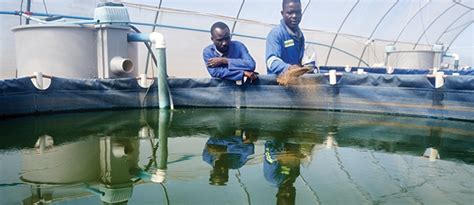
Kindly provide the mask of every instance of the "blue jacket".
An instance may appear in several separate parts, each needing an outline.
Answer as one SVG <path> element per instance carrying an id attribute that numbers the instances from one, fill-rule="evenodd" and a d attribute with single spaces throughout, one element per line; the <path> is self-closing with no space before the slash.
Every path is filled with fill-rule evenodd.
<path id="1" fill-rule="evenodd" d="M 219 137 L 212 137 L 208 140 L 206 144 L 221 145 L 226 146 L 226 152 L 221 154 L 228 154 L 227 162 L 230 169 L 238 169 L 245 165 L 245 164 L 249 159 L 252 154 L 254 154 L 254 144 L 244 144 L 241 138 L 236 136 L 232 136 L 230 137 L 221 138 Z M 211 155 L 208 150 L 207 145 L 203 151 L 202 157 L 207 163 L 213 166 L 216 156 Z"/>
<path id="2" fill-rule="evenodd" d="M 264 162 L 264 175 L 267 181 L 275 186 L 279 187 L 282 185 L 286 185 L 293 184 L 298 176 L 300 175 L 300 169 L 299 165 L 293 167 L 281 164 L 277 159 L 277 156 L 285 151 L 285 143 L 281 142 L 273 141 L 268 141 L 265 143 Z"/>
<path id="3" fill-rule="evenodd" d="M 223 55 L 218 52 L 214 44 L 207 46 L 203 51 L 203 59 L 205 64 L 207 64 L 208 60 L 215 57 L 224 57 L 228 58 L 228 65 L 224 67 L 207 67 L 208 72 L 212 77 L 224 79 L 238 81 L 243 79 L 243 71 L 254 71 L 256 65 L 254 60 L 249 53 L 247 48 L 243 43 L 236 41 L 231 41 L 227 54 Z"/>
<path id="4" fill-rule="evenodd" d="M 266 56 L 267 74 L 279 74 L 287 70 L 290 66 L 295 64 L 300 65 L 304 54 L 305 41 L 303 33 L 298 28 L 300 35 L 290 34 L 286 25 L 282 19 L 280 25 L 273 28 L 270 32 L 267 37 L 266 44 Z"/>

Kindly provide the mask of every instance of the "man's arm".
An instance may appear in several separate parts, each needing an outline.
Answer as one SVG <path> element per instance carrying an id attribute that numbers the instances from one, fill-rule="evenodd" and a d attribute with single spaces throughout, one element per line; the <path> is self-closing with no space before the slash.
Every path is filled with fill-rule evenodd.
<path id="1" fill-rule="evenodd" d="M 256 64 L 254 60 L 247 49 L 244 44 L 236 42 L 234 45 L 235 45 L 235 49 L 241 54 L 240 58 L 227 58 L 229 71 L 230 70 L 239 70 L 254 71 L 255 69 Z"/>
<path id="2" fill-rule="evenodd" d="M 282 53 L 281 46 L 283 43 L 276 32 L 273 31 L 269 33 L 269 34 L 266 41 L 266 60 L 267 70 L 268 74 L 279 74 L 287 70 L 290 66 L 290 65 L 286 63 L 281 59 Z"/>
<path id="3" fill-rule="evenodd" d="M 205 49 L 203 52 L 203 59 L 207 69 L 209 73 L 212 77 L 217 78 L 236 81 L 238 80 L 242 80 L 242 79 L 244 75 L 244 70 L 232 70 L 228 69 L 227 65 L 222 65 L 214 66 L 209 64 L 210 59 L 217 58 L 213 54 L 209 49 Z"/>

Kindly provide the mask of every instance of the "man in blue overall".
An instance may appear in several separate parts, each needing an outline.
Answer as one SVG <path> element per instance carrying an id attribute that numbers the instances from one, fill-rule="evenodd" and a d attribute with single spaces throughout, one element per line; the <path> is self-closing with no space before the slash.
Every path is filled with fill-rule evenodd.
<path id="1" fill-rule="evenodd" d="M 304 155 L 300 153 L 299 149 L 300 149 L 299 145 L 280 141 L 278 140 L 272 140 L 265 143 L 264 163 L 264 175 L 267 181 L 278 188 L 278 193 L 276 194 L 277 200 L 277 204 L 295 204 L 296 190 L 293 184 L 294 184 L 297 178 L 300 174 L 300 166 L 301 158 L 304 158 Z"/>
<path id="2" fill-rule="evenodd" d="M 301 22 L 302 12 L 300 0 L 283 0 L 282 5 L 282 12 L 281 10 L 282 19 L 279 26 L 273 28 L 267 36 L 266 47 L 266 56 L 267 74 L 275 74 L 279 76 L 277 80 L 279 84 L 287 85 L 290 79 L 302 75 L 310 70 L 310 68 L 302 65 L 302 60 L 304 55 L 305 41 L 304 35 L 299 27 L 299 23 Z"/>
<path id="3" fill-rule="evenodd" d="M 254 154 L 254 146 L 253 141 L 248 141 L 240 136 L 231 136 L 229 137 L 210 137 L 206 144 L 202 154 L 203 160 L 212 166 L 214 170 L 211 170 L 209 182 L 212 185 L 225 186 L 228 180 L 229 169 L 238 169 L 245 165 L 245 163 L 249 160 L 251 155 Z"/>
<path id="4" fill-rule="evenodd" d="M 252 82 L 256 80 L 258 75 L 254 72 L 256 65 L 254 60 L 250 55 L 248 50 L 244 44 L 238 41 L 231 41 L 231 35 L 228 26 L 222 22 L 215 22 L 210 29 L 212 44 L 206 47 L 203 51 L 203 59 L 209 73 L 212 77 L 217 78 L 236 81 L 240 81 L 247 77 Z"/>

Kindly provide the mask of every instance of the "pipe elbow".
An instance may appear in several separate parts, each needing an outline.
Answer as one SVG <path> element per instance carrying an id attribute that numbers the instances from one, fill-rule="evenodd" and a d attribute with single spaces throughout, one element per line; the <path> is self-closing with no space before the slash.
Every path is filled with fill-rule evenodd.
<path id="1" fill-rule="evenodd" d="M 460 59 L 459 54 L 453 53 L 452 55 L 454 59 L 455 60 L 459 60 Z"/>
<path id="2" fill-rule="evenodd" d="M 151 42 L 156 46 L 154 47 L 158 49 L 161 48 L 166 48 L 166 43 L 164 37 L 161 33 L 156 32 L 152 32 L 149 37 Z"/>

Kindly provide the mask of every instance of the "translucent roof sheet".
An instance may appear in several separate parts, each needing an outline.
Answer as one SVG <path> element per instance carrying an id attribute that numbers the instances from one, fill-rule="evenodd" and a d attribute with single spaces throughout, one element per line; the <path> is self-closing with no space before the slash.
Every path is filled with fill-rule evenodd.
<path id="1" fill-rule="evenodd" d="M 365 62 L 370 66 L 383 62 L 384 54 L 384 47 L 389 44 L 395 44 L 397 49 L 412 50 L 429 50 L 433 44 L 438 43 L 442 44 L 452 52 L 460 53 L 462 66 L 472 66 L 474 61 L 474 32 L 472 25 L 474 18 L 474 1 L 470 0 L 301 0 L 305 12 L 301 24 L 309 45 L 313 46 L 317 53 L 319 64 L 328 65 L 357 65 L 361 62 Z M 183 50 L 199 53 L 190 58 L 190 62 L 202 66 L 200 55 L 201 50 L 200 46 L 210 44 L 209 37 L 206 32 L 214 21 L 224 21 L 231 27 L 235 27 L 234 32 L 239 40 L 247 44 L 251 52 L 256 58 L 259 71 L 265 73 L 263 56 L 264 50 L 262 42 L 271 28 L 281 20 L 281 1 L 273 0 L 128 0 L 123 2 L 128 6 L 132 21 L 154 23 L 157 10 L 160 10 L 156 24 L 171 25 L 183 28 L 172 31 L 173 35 L 183 35 L 180 39 L 193 38 L 193 42 L 201 42 L 195 45 L 187 45 L 181 48 L 171 48 L 178 52 Z M 58 13 L 70 15 L 92 16 L 95 5 L 98 1 L 94 0 L 68 1 L 46 1 L 49 13 Z M 10 31 L 12 19 L 18 21 L 18 18 L 0 16 L 2 41 L 13 37 Z M 19 1 L 13 0 L 8 0 L 0 5 L 0 10 L 19 10 Z M 44 12 L 44 6 L 41 1 L 33 1 L 33 11 Z M 6 59 L 1 57 L 0 65 L 13 65 Z M 5 53 L 9 50 L 2 45 L 0 52 Z M 151 31 L 151 27 L 141 27 L 145 31 Z M 194 31 L 188 29 L 196 29 L 202 31 Z M 169 55 L 180 55 L 172 53 Z"/>

